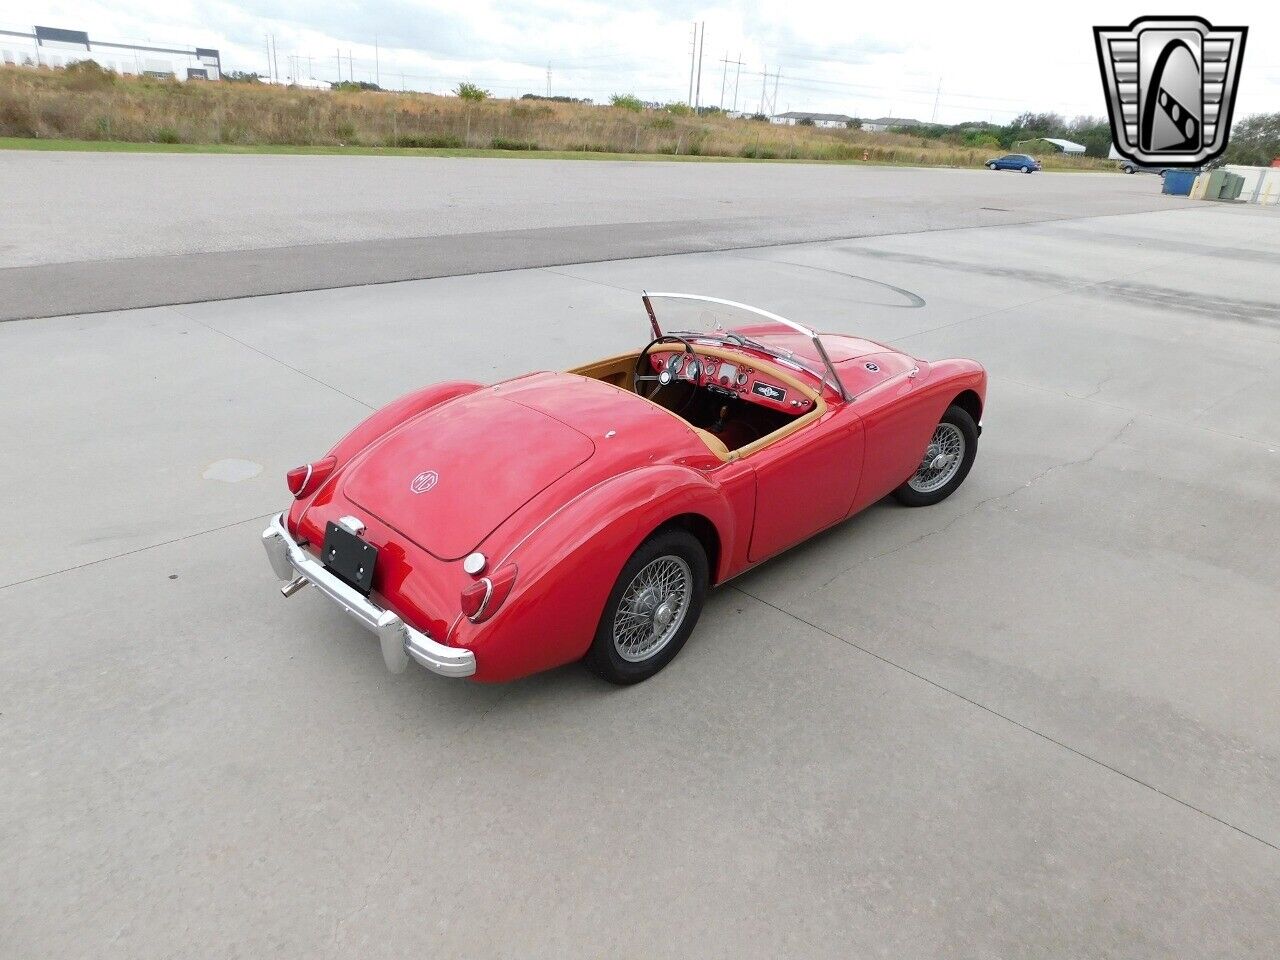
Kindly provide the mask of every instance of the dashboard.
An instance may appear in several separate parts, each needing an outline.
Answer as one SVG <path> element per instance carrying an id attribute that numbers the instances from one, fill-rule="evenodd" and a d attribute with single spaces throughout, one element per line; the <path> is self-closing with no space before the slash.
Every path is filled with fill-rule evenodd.
<path id="1" fill-rule="evenodd" d="M 682 352 L 673 352 L 668 354 L 650 355 L 649 362 L 665 383 L 683 382 L 775 410 L 794 415 L 803 414 L 812 409 L 813 403 L 807 396 L 762 374 L 744 362 L 731 362 L 720 358 Z"/>

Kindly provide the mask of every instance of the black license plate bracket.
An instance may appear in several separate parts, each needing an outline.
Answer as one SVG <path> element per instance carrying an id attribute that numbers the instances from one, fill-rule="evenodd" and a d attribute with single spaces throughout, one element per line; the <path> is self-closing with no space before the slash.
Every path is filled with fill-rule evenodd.
<path id="1" fill-rule="evenodd" d="M 321 559 L 324 566 L 343 580 L 363 593 L 368 594 L 371 589 L 378 552 L 376 548 L 338 524 L 331 521 L 327 524 Z"/>

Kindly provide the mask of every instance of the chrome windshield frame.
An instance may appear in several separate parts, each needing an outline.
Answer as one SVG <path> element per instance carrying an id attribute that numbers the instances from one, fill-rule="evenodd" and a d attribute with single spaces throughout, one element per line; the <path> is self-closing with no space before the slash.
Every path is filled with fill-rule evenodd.
<path id="1" fill-rule="evenodd" d="M 807 370 L 829 386 L 847 403 L 853 399 L 842 383 L 817 332 L 796 322 L 761 308 L 726 299 L 702 295 L 673 292 L 654 292 L 642 291 L 642 298 L 655 338 L 664 335 L 652 303 L 652 299 L 661 298 L 714 304 L 739 310 L 785 326 L 808 338 L 812 343 L 827 372 L 826 375 L 805 366 L 795 357 L 782 354 L 730 331 L 725 331 L 729 340 L 737 340 L 764 350 L 780 359 Z M 670 331 L 674 334 L 688 334 L 694 336 L 718 336 L 714 332 Z"/>

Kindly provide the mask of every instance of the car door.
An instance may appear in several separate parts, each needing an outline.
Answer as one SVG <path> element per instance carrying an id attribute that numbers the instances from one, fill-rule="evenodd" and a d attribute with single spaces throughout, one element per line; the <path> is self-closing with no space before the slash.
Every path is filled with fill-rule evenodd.
<path id="1" fill-rule="evenodd" d="M 748 557 L 751 562 L 762 560 L 803 540 L 848 515 L 856 493 L 863 460 L 864 441 L 862 423 L 849 407 L 842 407 L 743 460 L 755 471 L 757 492 L 755 516 Z"/>

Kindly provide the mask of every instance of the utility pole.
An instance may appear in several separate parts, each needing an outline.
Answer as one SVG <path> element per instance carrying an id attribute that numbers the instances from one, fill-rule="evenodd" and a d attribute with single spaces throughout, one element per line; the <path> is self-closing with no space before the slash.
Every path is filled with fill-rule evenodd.
<path id="1" fill-rule="evenodd" d="M 377 36 L 375 34 L 375 84 L 380 87 L 380 60 Z"/>
<path id="2" fill-rule="evenodd" d="M 942 82 L 942 78 L 940 76 L 938 83 L 931 119 L 931 123 L 936 123 Z"/>
<path id="3" fill-rule="evenodd" d="M 349 80 L 354 81 L 353 51 L 349 47 L 348 56 L 349 76 Z"/>
<path id="4" fill-rule="evenodd" d="M 691 109 L 693 105 L 694 83 L 694 79 L 697 49 L 697 22 L 693 22 L 692 27 L 693 30 L 691 48 L 691 61 L 688 100 L 688 104 Z"/>
<path id="5" fill-rule="evenodd" d="M 740 51 L 737 61 L 735 61 L 736 65 L 735 86 L 733 104 L 733 112 L 737 112 L 739 84 L 742 64 Z"/>
<path id="6" fill-rule="evenodd" d="M 271 38 L 272 58 L 276 81 L 280 79 L 278 64 L 278 52 L 274 35 L 272 33 Z"/>
<path id="7" fill-rule="evenodd" d="M 773 113 L 777 113 L 778 100 L 778 87 L 780 76 L 780 67 L 775 71 L 774 78 L 774 85 L 773 98 L 771 106 L 771 110 Z"/>
<path id="8" fill-rule="evenodd" d="M 766 116 L 765 111 L 766 93 L 767 89 L 768 69 L 766 63 L 762 77 L 762 91 L 760 101 L 759 113 Z"/>
<path id="9" fill-rule="evenodd" d="M 725 56 L 721 61 L 724 65 L 722 75 L 722 88 L 719 103 L 719 108 L 723 113 L 724 107 L 724 99 L 727 77 L 727 66 L 729 65 L 728 56 L 728 50 Z"/>
<path id="10" fill-rule="evenodd" d="M 339 84 L 342 82 L 341 71 L 341 57 L 340 48 L 338 48 L 336 60 L 337 64 L 337 81 Z"/>
<path id="11" fill-rule="evenodd" d="M 264 34 L 264 39 L 266 47 L 267 65 L 267 69 L 268 79 L 273 79 L 272 74 L 272 62 L 271 55 L 270 38 L 269 34 Z"/>
<path id="12" fill-rule="evenodd" d="M 700 91 L 703 51 L 705 44 L 705 20 L 701 25 L 701 34 L 698 47 L 698 58 L 697 85 L 695 95 L 695 113 L 700 112 Z"/>

